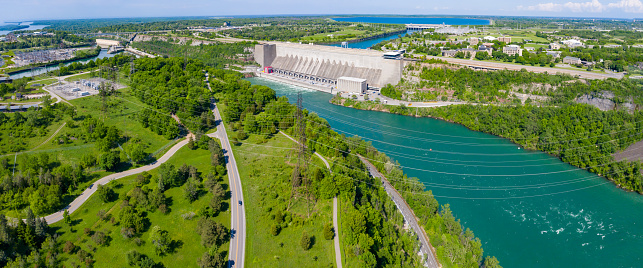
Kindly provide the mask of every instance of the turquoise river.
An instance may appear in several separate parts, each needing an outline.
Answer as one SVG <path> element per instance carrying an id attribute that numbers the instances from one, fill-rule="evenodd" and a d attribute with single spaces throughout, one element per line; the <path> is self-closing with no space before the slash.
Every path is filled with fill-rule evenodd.
<path id="1" fill-rule="evenodd" d="M 486 254 L 496 256 L 504 267 L 640 267 L 643 259 L 643 196 L 618 189 L 615 185 L 593 174 L 561 162 L 556 158 L 540 152 L 526 151 L 507 140 L 483 133 L 468 130 L 463 126 L 434 119 L 403 116 L 380 112 L 359 110 L 329 104 L 331 95 L 257 78 L 250 78 L 251 83 L 270 86 L 280 95 L 296 101 L 296 91 L 304 91 L 304 107 L 328 120 L 333 129 L 348 136 L 357 135 L 373 143 L 375 147 L 400 163 L 405 173 L 412 177 L 418 177 L 443 205 L 448 203 L 465 228 L 471 228 L 481 240 Z"/>

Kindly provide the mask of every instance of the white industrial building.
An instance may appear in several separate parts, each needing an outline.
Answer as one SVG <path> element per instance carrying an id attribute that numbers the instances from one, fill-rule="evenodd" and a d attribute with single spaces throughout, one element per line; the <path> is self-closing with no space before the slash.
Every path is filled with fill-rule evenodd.
<path id="1" fill-rule="evenodd" d="M 338 90 L 347 92 L 363 94 L 366 91 L 367 87 L 367 81 L 366 79 L 351 77 L 339 77 L 337 80 L 337 86 Z"/>

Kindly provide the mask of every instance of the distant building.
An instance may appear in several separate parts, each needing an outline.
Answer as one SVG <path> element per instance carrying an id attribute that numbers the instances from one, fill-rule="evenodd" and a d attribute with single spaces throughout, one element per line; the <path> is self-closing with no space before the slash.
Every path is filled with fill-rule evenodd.
<path id="1" fill-rule="evenodd" d="M 89 92 L 85 91 L 84 92 L 80 92 L 79 95 L 80 96 L 88 96 L 91 94 Z"/>
<path id="2" fill-rule="evenodd" d="M 480 39 L 476 37 L 472 37 L 468 39 L 468 42 L 472 45 L 474 46 L 479 44 Z"/>
<path id="3" fill-rule="evenodd" d="M 229 22 L 224 22 L 223 25 L 224 27 L 228 27 L 231 26 L 231 23 Z"/>
<path id="4" fill-rule="evenodd" d="M 17 42 L 17 37 L 12 33 L 8 33 L 5 38 L 6 42 Z"/>
<path id="5" fill-rule="evenodd" d="M 480 45 L 478 48 L 478 52 L 486 52 L 490 55 L 492 55 L 493 49 L 491 46 Z"/>
<path id="6" fill-rule="evenodd" d="M 550 49 L 555 50 L 560 49 L 561 47 L 561 45 L 557 43 L 550 43 L 549 46 Z"/>
<path id="7" fill-rule="evenodd" d="M 500 37 L 499 36 L 498 41 L 507 43 L 511 43 L 511 37 L 506 37 L 502 36 L 504 37 Z"/>
<path id="8" fill-rule="evenodd" d="M 493 41 L 498 39 L 492 36 L 486 36 L 482 39 L 489 41 Z"/>
<path id="9" fill-rule="evenodd" d="M 525 47 L 524 49 L 530 52 L 535 50 L 535 48 L 533 47 Z"/>
<path id="10" fill-rule="evenodd" d="M 509 45 L 504 47 L 503 48 L 503 53 L 504 53 L 511 56 L 518 54 L 516 55 L 522 56 L 522 49 L 517 45 Z"/>
<path id="11" fill-rule="evenodd" d="M 442 56 L 445 57 L 454 57 L 457 52 L 456 50 L 442 50 Z"/>
<path id="12" fill-rule="evenodd" d="M 274 71 L 272 67 L 271 66 L 267 66 L 265 67 L 264 68 L 264 73 L 273 73 Z"/>
<path id="13" fill-rule="evenodd" d="M 401 59 L 403 55 L 404 52 L 400 51 L 389 51 L 384 53 L 383 56 L 386 59 Z"/>
<path id="14" fill-rule="evenodd" d="M 339 77 L 337 80 L 337 89 L 341 91 L 356 93 L 362 94 L 366 91 L 367 87 L 367 81 L 366 79 L 351 77 Z"/>
<path id="15" fill-rule="evenodd" d="M 569 39 L 571 40 L 565 40 L 561 42 L 568 47 L 572 48 L 577 47 L 583 46 L 583 43 L 578 40 L 574 39 Z"/>
<path id="16" fill-rule="evenodd" d="M 548 51 L 547 50 L 546 55 L 551 56 L 554 58 L 559 58 L 561 53 L 560 51 Z"/>
<path id="17" fill-rule="evenodd" d="M 567 64 L 578 65 L 576 64 L 581 64 L 582 62 L 579 58 L 567 56 L 568 57 L 563 58 L 563 63 Z"/>

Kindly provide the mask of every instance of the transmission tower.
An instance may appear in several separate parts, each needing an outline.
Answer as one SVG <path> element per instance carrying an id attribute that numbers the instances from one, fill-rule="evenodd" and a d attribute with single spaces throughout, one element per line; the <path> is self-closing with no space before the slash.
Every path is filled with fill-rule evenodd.
<path id="1" fill-rule="evenodd" d="M 294 134 L 297 135 L 297 162 L 293 173 L 292 180 L 292 185 L 291 198 L 290 203 L 292 203 L 292 199 L 296 192 L 298 187 L 302 184 L 304 185 L 306 193 L 305 192 L 305 197 L 307 204 L 308 216 L 310 216 L 309 196 L 308 187 L 307 174 L 306 176 L 307 163 L 306 148 L 305 146 L 306 142 L 306 138 L 305 125 L 303 115 L 303 98 L 301 92 L 298 92 L 297 99 L 296 124 L 296 128 Z"/>

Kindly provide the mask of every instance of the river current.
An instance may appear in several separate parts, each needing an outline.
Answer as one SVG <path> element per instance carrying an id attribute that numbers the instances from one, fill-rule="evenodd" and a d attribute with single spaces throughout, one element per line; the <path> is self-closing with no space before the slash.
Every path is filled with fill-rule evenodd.
<path id="1" fill-rule="evenodd" d="M 251 83 L 270 86 L 280 95 L 295 101 L 297 91 L 303 91 L 303 107 L 327 119 L 334 130 L 349 136 L 357 135 L 373 143 L 376 148 L 398 161 L 405 173 L 420 180 L 436 197 L 441 204 L 449 203 L 455 215 L 465 228 L 470 228 L 481 239 L 486 255 L 496 256 L 504 267 L 640 267 L 643 253 L 643 196 L 618 189 L 614 184 L 596 175 L 569 165 L 544 153 L 525 150 L 505 139 L 479 132 L 472 131 L 460 125 L 429 118 L 418 118 L 373 111 L 365 111 L 329 104 L 332 95 L 258 78 L 250 78 Z"/>

